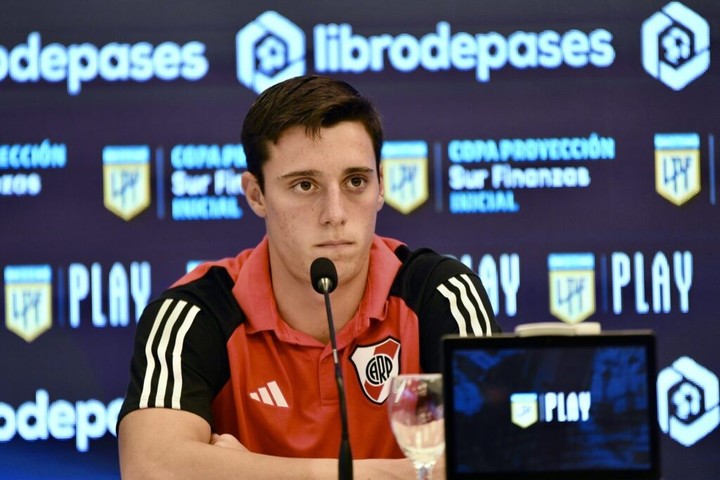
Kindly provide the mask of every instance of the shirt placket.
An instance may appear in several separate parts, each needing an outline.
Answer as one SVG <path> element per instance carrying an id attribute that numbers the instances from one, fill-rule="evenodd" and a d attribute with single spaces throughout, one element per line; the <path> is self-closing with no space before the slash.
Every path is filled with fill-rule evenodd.
<path id="1" fill-rule="evenodd" d="M 335 367 L 333 359 L 332 348 L 328 345 L 320 356 L 318 364 L 318 378 L 321 403 L 324 404 L 332 404 L 338 402 L 338 395 L 335 374 Z"/>

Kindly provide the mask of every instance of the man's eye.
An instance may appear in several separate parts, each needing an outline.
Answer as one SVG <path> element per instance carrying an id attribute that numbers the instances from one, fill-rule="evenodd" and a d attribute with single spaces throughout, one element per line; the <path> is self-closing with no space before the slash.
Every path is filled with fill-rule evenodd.
<path id="1" fill-rule="evenodd" d="M 308 181 L 300 181 L 302 182 L 298 182 L 297 187 L 302 190 L 304 191 L 308 191 L 312 189 L 312 183 Z"/>
<path id="2" fill-rule="evenodd" d="M 352 187 L 362 187 L 365 183 L 365 179 L 362 177 L 352 177 L 349 182 Z"/>

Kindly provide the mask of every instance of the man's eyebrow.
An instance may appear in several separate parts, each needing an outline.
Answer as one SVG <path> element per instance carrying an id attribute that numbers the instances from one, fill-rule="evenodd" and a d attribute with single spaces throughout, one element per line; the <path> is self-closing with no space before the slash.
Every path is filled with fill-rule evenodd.
<path id="1" fill-rule="evenodd" d="M 348 174 L 369 173 L 374 173 L 375 169 L 374 168 L 364 167 L 350 167 L 352 168 L 348 168 L 343 172 L 347 175 Z"/>
<path id="2" fill-rule="evenodd" d="M 277 178 L 282 179 L 290 179 L 300 177 L 312 177 L 321 175 L 320 171 L 316 170 L 300 170 L 298 171 L 292 171 L 282 175 Z"/>
<path id="3" fill-rule="evenodd" d="M 279 175 L 279 179 L 291 179 L 301 177 L 316 177 L 324 175 L 321 171 L 312 169 L 308 170 L 304 170 L 292 171 L 280 176 Z M 346 175 L 364 173 L 362 174 L 372 173 L 376 172 L 374 168 L 364 167 L 352 167 L 345 169 L 343 173 Z"/>

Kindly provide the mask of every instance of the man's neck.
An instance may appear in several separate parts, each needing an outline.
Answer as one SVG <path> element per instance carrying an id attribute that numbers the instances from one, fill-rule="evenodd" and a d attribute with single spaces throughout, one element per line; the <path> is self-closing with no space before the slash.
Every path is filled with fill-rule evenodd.
<path id="1" fill-rule="evenodd" d="M 282 320 L 294 329 L 307 334 L 323 343 L 328 343 L 330 338 L 327 317 L 323 295 L 316 292 L 308 282 L 299 283 L 288 276 L 278 275 L 272 275 L 273 292 L 282 292 L 282 295 L 275 295 L 277 307 Z M 337 289 L 331 294 L 332 308 L 335 330 L 340 331 L 346 324 L 350 322 L 357 312 L 365 291 L 367 275 L 358 276 L 348 283 L 338 285 Z"/>

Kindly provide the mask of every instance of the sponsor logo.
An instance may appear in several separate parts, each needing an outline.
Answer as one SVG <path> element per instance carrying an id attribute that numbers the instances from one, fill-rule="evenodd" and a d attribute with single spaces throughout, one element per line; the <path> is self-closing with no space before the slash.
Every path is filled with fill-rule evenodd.
<path id="1" fill-rule="evenodd" d="M 388 33 L 366 36 L 355 33 L 351 24 L 318 24 L 313 27 L 314 71 L 325 74 L 379 72 L 391 69 L 406 73 L 422 69 L 433 72 L 474 70 L 476 81 L 484 83 L 490 81 L 491 72 L 511 66 L 519 70 L 531 69 L 555 69 L 565 65 L 576 69 L 591 66 L 602 68 L 610 66 L 616 57 L 612 43 L 613 35 L 603 28 L 587 32 L 576 29 L 560 32 L 547 29 L 540 32 L 517 31 L 505 36 L 495 32 L 483 33 L 453 32 L 449 22 L 439 21 L 434 30 L 419 37 L 404 32 L 396 35 Z M 268 10 L 239 31 L 236 36 L 237 62 L 237 75 L 239 82 L 257 93 L 282 80 L 304 74 L 306 70 L 305 34 L 298 26 L 276 12 Z"/>
<path id="2" fill-rule="evenodd" d="M 151 296 L 151 267 L 148 262 L 134 261 L 127 266 L 115 261 L 106 271 L 100 263 L 87 264 L 71 263 L 66 271 L 58 266 L 55 292 L 53 286 L 53 272 L 50 265 L 9 265 L 4 268 L 5 302 L 5 322 L 8 329 L 28 342 L 33 341 L 52 327 L 53 323 L 73 329 L 89 326 L 93 328 L 127 327 L 138 321 Z M 57 302 L 57 311 L 53 311 L 53 297 Z"/>
<path id="3" fill-rule="evenodd" d="M 95 328 L 118 327 L 127 327 L 133 322 L 137 323 L 151 296 L 151 267 L 149 262 L 134 261 L 127 267 L 119 262 L 113 263 L 104 274 L 104 266 L 96 262 L 89 266 L 79 263 L 70 264 L 67 271 L 67 292 L 62 293 L 68 298 L 62 298 L 63 303 L 67 302 L 68 314 L 68 325 L 72 328 L 78 328 L 89 323 Z M 131 314 L 131 304 L 134 304 L 134 314 Z M 66 312 L 61 311 L 61 316 Z"/>
<path id="4" fill-rule="evenodd" d="M 710 61 L 710 31 L 708 22 L 695 12 L 679 2 L 670 2 L 660 11 L 655 13 L 642 23 L 642 63 L 646 72 L 677 92 L 681 90 L 691 82 L 700 76 L 708 69 Z"/>
<path id="5" fill-rule="evenodd" d="M 516 199 L 515 192 L 523 190 L 581 188 L 588 188 L 591 184 L 591 167 L 572 165 L 582 161 L 611 160 L 615 158 L 616 143 L 614 137 L 602 137 L 593 132 L 586 137 L 513 138 L 491 139 L 455 139 L 448 143 L 447 154 L 451 164 L 447 173 L 449 192 L 448 205 L 450 214 L 474 214 L 515 213 L 521 210 L 520 202 Z"/>
<path id="6" fill-rule="evenodd" d="M 0 197 L 7 196 L 36 196 L 42 193 L 43 182 L 42 177 L 43 170 L 62 169 L 66 167 L 67 161 L 67 148 L 65 144 L 59 143 L 51 143 L 49 139 L 44 139 L 40 144 L 0 144 L 0 172 L 7 170 L 12 173 L 0 173 Z M 29 173 L 21 172 L 24 170 L 33 170 Z"/>
<path id="7" fill-rule="evenodd" d="M 225 220 L 240 219 L 244 213 L 238 202 L 238 196 L 244 194 L 242 187 L 242 173 L 246 168 L 246 160 L 242 145 L 238 144 L 179 144 L 171 148 L 171 186 L 170 191 L 172 195 L 171 210 L 173 220 L 180 221 L 213 220 Z"/>
<path id="8" fill-rule="evenodd" d="M 359 381 L 367 398 L 377 404 L 383 404 L 390 392 L 390 378 L 398 375 L 400 370 L 400 343 L 393 338 L 388 338 L 379 343 L 365 346 L 357 346 L 350 357 L 354 366 Z"/>
<path id="9" fill-rule="evenodd" d="M 66 82 L 68 95 L 76 95 L 80 93 L 83 85 L 99 77 L 107 81 L 115 82 L 128 81 L 145 82 L 154 77 L 166 81 L 170 81 L 180 78 L 193 81 L 203 78 L 208 70 L 208 60 L 204 57 L 205 45 L 194 40 L 182 46 L 168 41 L 155 46 L 147 42 L 133 44 L 113 42 L 100 47 L 87 42 L 65 46 L 58 43 L 43 45 L 40 32 L 31 32 L 24 43 L 8 49 L 0 44 L 0 82 L 8 78 L 18 83 L 36 83 L 42 80 L 49 82 Z"/>
<path id="10" fill-rule="evenodd" d="M 46 331 L 51 328 L 53 319 L 52 314 L 52 271 L 50 265 L 28 265 L 24 266 L 6 266 L 4 270 L 6 317 L 6 328 L 29 343 Z"/>
<path id="11" fill-rule="evenodd" d="M 655 152 L 655 186 L 657 193 L 675 205 L 682 205 L 698 194 L 701 188 L 700 171 L 700 139 L 698 134 L 689 133 L 687 134 L 656 134 L 654 138 Z"/>
<path id="12" fill-rule="evenodd" d="M 675 251 L 671 255 L 658 251 L 651 255 L 647 255 L 641 252 L 633 252 L 632 257 L 626 252 L 613 252 L 610 256 L 610 286 L 612 301 L 612 313 L 619 315 L 625 311 L 623 304 L 623 292 L 626 288 L 632 291 L 634 303 L 635 312 L 639 314 L 646 314 L 651 311 L 656 314 L 667 314 L 673 312 L 671 292 L 677 291 L 678 306 L 681 313 L 688 313 L 690 308 L 690 299 L 689 292 L 692 287 L 694 266 L 692 251 Z M 649 278 L 650 289 L 646 289 L 646 278 Z M 646 256 L 652 256 L 652 260 L 646 260 Z"/>
<path id="13" fill-rule="evenodd" d="M 501 293 L 504 298 L 503 304 L 505 316 L 512 317 L 517 316 L 517 295 L 520 285 L 520 256 L 516 253 L 503 253 L 496 258 L 489 254 L 482 255 L 475 266 L 472 254 L 466 253 L 456 257 L 451 254 L 452 258 L 457 258 L 466 266 L 477 273 L 482 282 L 492 306 L 493 311 L 496 316 L 500 313 Z"/>
<path id="14" fill-rule="evenodd" d="M 591 405 L 591 394 L 588 390 L 580 392 L 548 392 L 540 393 L 528 392 L 514 393 L 510 396 L 511 408 L 511 419 L 512 423 L 524 429 L 539 422 L 570 423 L 588 421 Z"/>
<path id="15" fill-rule="evenodd" d="M 91 399 L 74 403 L 61 399 L 50 402 L 50 396 L 47 390 L 37 389 L 34 399 L 23 403 L 16 410 L 9 404 L 0 402 L 0 443 L 10 441 L 17 435 L 27 441 L 46 440 L 50 437 L 59 440 L 68 440 L 74 437 L 76 450 L 82 453 L 89 451 L 89 439 L 98 439 L 109 433 L 116 435 L 117 418 L 123 401 L 122 397 L 115 399 L 106 405 L 99 400 Z"/>
<path id="16" fill-rule="evenodd" d="M 572 324 L 582 322 L 595 312 L 595 260 L 592 253 L 552 253 L 548 257 L 550 303 L 550 310 L 553 315 L 563 321 Z"/>
<path id="17" fill-rule="evenodd" d="M 429 196 L 428 187 L 428 147 L 425 141 L 409 141 L 407 142 L 386 142 L 382 150 L 382 166 L 384 186 L 384 199 L 386 203 L 403 214 L 409 214 L 426 202 Z"/>
<path id="18" fill-rule="evenodd" d="M 259 94 L 271 86 L 289 78 L 305 74 L 305 34 L 299 27 L 274 11 L 266 11 L 239 31 L 236 36 L 237 62 L 237 77 L 239 82 Z"/>
<path id="19" fill-rule="evenodd" d="M 512 423 L 522 428 L 526 428 L 538 422 L 539 418 L 538 407 L 538 395 L 535 393 L 515 393 L 510 396 L 511 404 L 511 417 Z"/>
<path id="20" fill-rule="evenodd" d="M 150 204 L 150 147 L 145 145 L 136 146 L 106 146 L 103 150 L 103 180 L 104 204 L 107 209 L 124 220 L 129 221 L 147 208 Z"/>
<path id="21" fill-rule="evenodd" d="M 509 65 L 517 69 L 539 68 L 552 69 L 565 65 L 575 68 L 581 68 L 586 66 L 607 67 L 614 61 L 615 52 L 611 43 L 613 34 L 603 29 L 597 29 L 587 34 L 575 28 L 563 33 L 550 30 L 540 32 L 516 31 L 506 37 L 496 32 L 472 34 L 467 32 L 453 32 L 449 22 L 441 21 L 436 24 L 436 30 L 417 38 L 407 33 L 395 35 L 384 33 L 367 37 L 354 33 L 351 24 L 318 25 L 313 28 L 315 67 L 318 72 L 337 72 L 360 73 L 368 71 L 378 72 L 386 69 L 386 60 L 391 68 L 401 72 L 411 72 L 421 68 L 433 72 L 455 69 L 461 71 L 474 70 L 477 82 L 489 82 L 491 71 L 502 69 Z"/>
<path id="22" fill-rule="evenodd" d="M 266 386 L 261 387 L 256 391 L 249 393 L 250 397 L 255 401 L 263 403 L 267 405 L 276 406 L 283 408 L 288 408 L 289 406 L 276 381 L 271 381 L 266 384 Z"/>
<path id="23" fill-rule="evenodd" d="M 687 356 L 679 357 L 672 365 L 660 371 L 657 380 L 658 412 L 658 419 L 661 430 L 682 445 L 686 447 L 690 447 L 716 429 L 720 423 L 720 391 L 718 378 L 714 373 Z"/>

